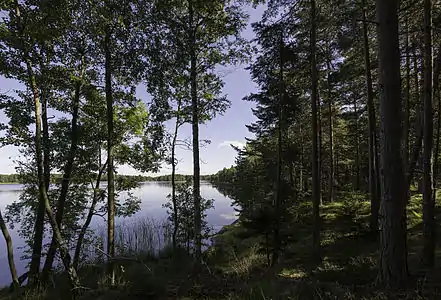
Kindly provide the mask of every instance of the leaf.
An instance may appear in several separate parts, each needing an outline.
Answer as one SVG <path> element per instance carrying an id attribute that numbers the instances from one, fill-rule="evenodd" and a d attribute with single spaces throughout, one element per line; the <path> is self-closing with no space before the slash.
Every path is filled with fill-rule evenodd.
<path id="1" fill-rule="evenodd" d="M 414 210 L 411 211 L 414 216 L 420 219 L 422 219 L 422 214 L 419 213 Z"/>

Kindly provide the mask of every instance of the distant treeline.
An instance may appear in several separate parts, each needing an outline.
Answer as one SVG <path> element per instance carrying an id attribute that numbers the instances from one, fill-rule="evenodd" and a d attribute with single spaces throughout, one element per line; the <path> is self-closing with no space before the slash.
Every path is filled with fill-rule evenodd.
<path id="1" fill-rule="evenodd" d="M 19 174 L 0 174 L 0 183 L 20 183 Z"/>
<path id="2" fill-rule="evenodd" d="M 133 180 L 139 182 L 162 181 L 171 181 L 171 174 L 167 175 L 153 176 L 131 175 L 116 175 L 116 178 L 123 178 L 129 180 Z M 22 183 L 21 179 L 19 174 L 0 174 L 0 183 Z M 175 177 L 176 181 L 185 181 L 192 178 L 192 175 L 176 174 Z M 51 182 L 59 182 L 62 178 L 62 174 L 51 174 Z M 202 175 L 200 180 L 209 180 L 212 175 Z M 107 180 L 106 176 L 104 175 L 102 180 L 105 181 Z"/>

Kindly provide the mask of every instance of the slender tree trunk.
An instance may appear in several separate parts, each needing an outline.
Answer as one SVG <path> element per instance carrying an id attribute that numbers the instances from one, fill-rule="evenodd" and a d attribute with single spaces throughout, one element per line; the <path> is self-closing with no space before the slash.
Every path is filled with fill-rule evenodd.
<path id="1" fill-rule="evenodd" d="M 407 277 L 406 239 L 405 204 L 404 176 L 401 156 L 402 124 L 400 58 L 398 36 L 398 0 L 377 0 L 377 13 L 378 27 L 380 79 L 380 118 L 382 145 L 381 149 L 382 199 L 381 205 L 380 240 L 379 280 L 387 286 L 398 287 L 404 283 Z"/>
<path id="2" fill-rule="evenodd" d="M 199 107 L 197 91 L 197 56 L 195 47 L 196 41 L 196 33 L 194 21 L 193 0 L 189 0 L 189 12 L 190 34 L 190 78 L 191 82 L 190 91 L 191 89 L 192 117 L 193 153 L 193 193 L 195 212 L 194 218 L 195 234 L 195 256 L 198 269 L 201 262 L 202 256 L 202 247 L 201 224 L 202 220 L 200 202 L 201 198 L 200 191 L 200 174 L 199 141 Z"/>
<path id="3" fill-rule="evenodd" d="M 418 60 L 416 52 L 417 43 L 413 43 L 413 57 L 414 79 L 415 89 L 416 111 L 416 119 L 415 130 L 416 136 L 414 144 L 411 153 L 409 162 L 406 171 L 407 175 L 406 180 L 406 193 L 407 191 L 406 200 L 406 205 L 410 199 L 410 188 L 413 180 L 413 176 L 416 168 L 417 163 L 419 159 L 422 146 L 423 136 L 423 125 L 424 119 L 422 111 L 422 95 L 419 89 L 420 83 L 418 73 Z"/>
<path id="4" fill-rule="evenodd" d="M 320 182 L 319 173 L 318 154 L 317 135 L 318 131 L 317 124 L 317 112 L 318 90 L 318 73 L 316 59 L 316 4 L 315 0 L 310 0 L 311 10 L 311 73 L 312 85 L 311 98 L 312 120 L 312 161 L 311 159 L 312 167 L 312 190 L 313 212 L 313 255 L 315 259 L 320 259 L 320 216 L 319 212 L 320 200 Z"/>
<path id="5" fill-rule="evenodd" d="M 433 176 L 432 183 L 433 183 L 432 190 L 433 203 L 436 203 L 436 193 L 438 178 L 439 151 L 440 136 L 441 130 L 441 117 L 440 113 L 441 105 L 441 101 L 439 89 L 439 78 L 441 71 L 441 44 L 438 47 L 438 54 L 435 63 L 433 77 L 433 98 L 437 100 L 437 111 L 436 126 L 435 145 L 435 149 L 434 149 L 432 162 L 433 164 L 432 168 L 433 172 Z"/>
<path id="6" fill-rule="evenodd" d="M 405 77 L 406 81 L 406 87 L 404 101 L 404 114 L 403 133 L 404 137 L 403 156 L 403 161 L 406 177 L 409 173 L 409 171 L 410 161 L 409 163 L 410 155 L 410 143 L 409 139 L 410 129 L 410 93 L 411 87 L 410 64 L 410 46 L 409 39 L 410 41 L 409 30 L 409 22 L 407 16 L 405 21 L 406 31 L 405 39 L 406 67 L 406 73 Z M 406 205 L 410 196 L 410 185 L 408 188 L 406 179 Z M 407 223 L 407 210 L 405 210 L 406 225 Z M 407 242 L 406 244 L 406 252 L 407 250 Z"/>
<path id="7" fill-rule="evenodd" d="M 272 256 L 272 265 L 276 265 L 279 257 L 280 239 L 279 233 L 280 217 L 281 188 L 282 157 L 282 128 L 283 108 L 282 110 L 283 102 L 284 89 L 283 76 L 283 67 L 284 69 L 283 52 L 284 45 L 283 38 L 283 30 L 281 34 L 279 54 L 280 58 L 279 83 L 279 92 L 278 115 L 277 138 L 277 172 L 275 188 L 275 197 L 274 201 L 275 213 L 274 240 L 274 246 Z"/>
<path id="8" fill-rule="evenodd" d="M 411 86 L 410 65 L 410 48 L 409 39 L 410 39 L 408 31 L 409 30 L 408 21 L 407 17 L 405 22 L 406 26 L 405 46 L 406 56 L 406 69 L 405 67 L 406 72 L 405 77 L 406 85 L 404 101 L 404 114 L 403 133 L 404 137 L 403 158 L 404 164 L 408 169 L 409 157 L 410 153 L 409 144 L 410 119 L 410 90 Z M 406 172 L 407 174 L 407 169 Z"/>
<path id="9" fill-rule="evenodd" d="M 33 94 L 36 124 L 35 137 L 37 172 L 39 184 L 39 197 L 44 200 L 45 210 L 52 227 L 53 232 L 56 237 L 57 246 L 59 249 L 61 258 L 70 282 L 74 294 L 78 292 L 79 283 L 79 279 L 74 268 L 72 267 L 70 255 L 64 244 L 60 230 L 53 214 L 47 193 L 44 172 L 44 166 L 42 142 L 41 106 L 39 92 L 37 86 L 30 59 L 27 57 L 26 62 L 27 70 L 31 85 L 31 89 Z"/>
<path id="10" fill-rule="evenodd" d="M 93 217 L 95 213 L 95 208 L 99 200 L 104 198 L 105 196 L 101 193 L 100 188 L 101 179 L 104 172 L 107 166 L 107 160 L 102 166 L 99 171 L 96 180 L 95 186 L 94 186 L 92 202 L 87 215 L 86 220 L 80 230 L 77 241 L 75 249 L 73 263 L 73 267 L 78 271 L 79 262 L 82 248 L 82 244 Z M 101 166 L 101 153 L 99 153 L 99 165 Z M 101 146 L 98 151 L 101 152 Z"/>
<path id="11" fill-rule="evenodd" d="M 49 191 L 50 181 L 50 149 L 49 128 L 47 110 L 48 93 L 45 93 L 44 97 L 42 97 L 42 133 L 43 151 L 44 175 L 46 190 Z"/>
<path id="12" fill-rule="evenodd" d="M 18 277 L 14 260 L 13 247 L 12 240 L 6 225 L 3 218 L 1 211 L 0 212 L 0 228 L 1 230 L 6 243 L 7 248 L 8 262 L 12 280 L 12 285 L 15 289 L 19 289 L 20 285 L 18 279 Z"/>
<path id="13" fill-rule="evenodd" d="M 108 128 L 107 147 L 107 164 L 108 200 L 107 207 L 108 211 L 107 253 L 108 257 L 110 258 L 108 262 L 108 273 L 110 277 L 110 285 L 114 287 L 115 281 L 115 274 L 114 263 L 112 259 L 115 255 L 115 246 L 114 242 L 115 228 L 115 193 L 114 170 L 114 113 L 113 102 L 112 79 L 112 61 L 110 45 L 111 35 L 110 29 L 108 27 L 105 34 L 105 88 L 107 108 L 107 124 Z"/>
<path id="14" fill-rule="evenodd" d="M 376 120 L 374 104 L 374 95 L 372 85 L 372 80 L 370 56 L 370 51 L 368 33 L 368 27 L 366 13 L 365 1 L 363 1 L 363 34 L 364 52 L 365 72 L 367 96 L 368 118 L 368 125 L 369 135 L 368 144 L 369 170 L 369 183 L 370 205 L 370 228 L 372 232 L 377 232 L 378 228 L 378 222 L 380 201 L 379 201 L 377 188 L 378 170 L 376 144 Z"/>
<path id="15" fill-rule="evenodd" d="M 431 0 L 425 0 L 424 3 L 424 86 L 424 121 L 423 138 L 424 142 L 423 153 L 423 221 L 424 227 L 423 234 L 424 238 L 423 255 L 423 261 L 426 266 L 433 267 L 434 263 L 435 239 L 435 225 L 434 214 L 435 204 L 432 197 L 432 165 L 433 131 L 433 118 L 432 95 L 432 48 L 431 25 Z"/>
<path id="16" fill-rule="evenodd" d="M 433 183 L 432 190 L 432 197 L 433 197 L 432 201 L 435 205 L 436 203 L 436 196 L 438 177 L 439 152 L 440 135 L 441 131 L 441 120 L 440 115 L 441 103 L 441 99 L 439 91 L 439 89 L 435 89 L 434 92 L 434 97 L 436 97 L 437 101 L 437 114 L 438 114 L 436 122 L 435 148 L 433 154 L 433 158 L 432 162 L 433 164 L 432 168 L 433 172 L 433 176 L 432 183 Z M 435 241 L 435 246 L 436 244 L 436 239 Z"/>
<path id="17" fill-rule="evenodd" d="M 176 252 L 177 244 L 177 235 L 179 226 L 178 221 L 178 212 L 179 214 L 178 207 L 176 197 L 176 166 L 177 164 L 175 155 L 175 151 L 178 133 L 181 121 L 180 120 L 180 110 L 181 102 L 182 101 L 178 100 L 178 104 L 176 117 L 176 121 L 174 133 L 172 143 L 171 155 L 172 171 L 171 179 L 172 187 L 172 192 L 173 214 L 173 234 L 172 238 L 173 248 Z"/>
<path id="18" fill-rule="evenodd" d="M 333 122 L 333 107 L 332 90 L 330 78 L 329 73 L 327 78 L 328 88 L 328 118 L 329 126 L 328 124 L 329 144 L 329 167 L 328 190 L 328 202 L 334 202 L 334 189 L 335 191 L 334 183 L 335 177 L 334 179 L 335 174 L 334 161 L 334 145 Z M 328 60 L 328 71 L 330 72 L 331 68 Z"/>
<path id="19" fill-rule="evenodd" d="M 55 217 L 59 228 L 61 229 L 61 225 L 63 217 L 66 199 L 67 197 L 71 176 L 77 151 L 79 134 L 78 121 L 81 88 L 83 83 L 82 80 L 84 74 L 83 63 L 83 59 L 82 59 L 79 79 L 75 86 L 75 91 L 72 106 L 73 106 L 71 126 L 71 143 L 69 152 L 65 166 L 62 180 L 60 193 L 57 204 L 57 209 Z M 47 282 L 49 274 L 51 272 L 57 248 L 55 235 L 53 234 L 49 250 L 46 259 L 42 274 L 42 282 Z"/>
<path id="20" fill-rule="evenodd" d="M 44 227 L 45 205 L 44 200 L 39 193 L 39 202 L 37 208 L 37 212 L 34 229 L 34 234 L 32 252 L 32 256 L 30 264 L 29 274 L 28 278 L 31 285 L 37 283 L 39 280 L 39 273 L 41 261 L 41 256 L 43 239 Z"/>
<path id="21" fill-rule="evenodd" d="M 320 189 L 320 204 L 322 204 L 322 175 L 323 154 L 322 151 L 323 150 L 322 143 L 322 131 L 321 104 L 320 97 L 321 96 L 317 95 L 317 113 L 318 141 L 318 173 Z"/>
<path id="22" fill-rule="evenodd" d="M 300 150 L 300 157 L 299 176 L 299 191 L 303 191 L 303 193 L 307 192 L 307 182 L 304 178 L 304 140 L 303 135 L 302 126 L 300 123 L 299 128 L 299 133 L 301 141 Z"/>
<path id="23" fill-rule="evenodd" d="M 360 158 L 359 139 L 358 116 L 358 112 L 357 101 L 355 97 L 353 102 L 354 110 L 354 115 L 355 121 L 354 119 L 355 131 L 355 153 L 355 168 L 356 172 L 355 185 L 355 190 L 360 190 Z"/>

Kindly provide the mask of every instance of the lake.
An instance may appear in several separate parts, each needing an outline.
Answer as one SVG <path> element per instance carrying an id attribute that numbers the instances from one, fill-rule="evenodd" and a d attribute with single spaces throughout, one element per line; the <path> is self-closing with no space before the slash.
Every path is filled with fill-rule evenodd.
<path id="1" fill-rule="evenodd" d="M 164 220 L 167 216 L 166 210 L 161 206 L 167 202 L 167 196 L 171 191 L 171 184 L 168 182 L 148 182 L 142 183 L 139 188 L 133 190 L 133 194 L 141 199 L 141 210 L 131 217 L 117 220 L 123 223 L 132 221 L 138 218 L 152 218 L 159 221 Z M 209 225 L 215 231 L 219 231 L 222 227 L 231 223 L 237 218 L 234 209 L 231 205 L 231 199 L 223 195 L 208 182 L 201 182 L 201 196 L 205 198 L 214 200 L 214 208 L 208 211 L 206 219 Z M 18 199 L 21 192 L 21 185 L 17 184 L 5 184 L 0 186 L 0 208 L 4 214 L 4 210 L 7 205 Z M 14 252 L 14 258 L 19 276 L 27 270 L 28 261 L 19 259 L 22 255 L 21 247 L 24 246 L 24 241 L 20 239 L 17 233 L 18 227 L 9 230 L 13 240 Z M 0 287 L 10 284 L 11 279 L 7 261 L 7 253 L 4 239 L 2 235 L 0 238 Z M 94 217 L 95 219 L 90 227 L 95 228 L 104 225 L 104 220 L 98 217 Z"/>

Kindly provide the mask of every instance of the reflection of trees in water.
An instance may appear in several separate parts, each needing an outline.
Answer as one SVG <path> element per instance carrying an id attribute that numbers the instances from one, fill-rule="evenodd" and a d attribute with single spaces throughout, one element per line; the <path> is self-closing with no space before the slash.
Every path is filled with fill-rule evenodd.
<path id="1" fill-rule="evenodd" d="M 234 186 L 231 184 L 224 183 L 220 183 L 212 182 L 212 186 L 220 193 L 225 197 L 231 198 L 231 199 L 235 200 L 237 195 L 236 195 Z"/>

